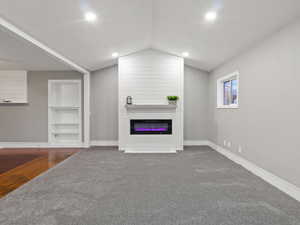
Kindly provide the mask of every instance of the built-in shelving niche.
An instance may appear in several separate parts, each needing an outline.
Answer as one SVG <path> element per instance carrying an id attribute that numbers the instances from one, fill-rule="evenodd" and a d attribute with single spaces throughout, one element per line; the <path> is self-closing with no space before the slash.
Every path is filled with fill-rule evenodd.
<path id="1" fill-rule="evenodd" d="M 49 80 L 48 87 L 48 112 L 49 117 L 48 124 L 49 142 L 55 144 L 63 144 L 80 143 L 82 139 L 82 120 L 81 97 L 81 80 Z"/>

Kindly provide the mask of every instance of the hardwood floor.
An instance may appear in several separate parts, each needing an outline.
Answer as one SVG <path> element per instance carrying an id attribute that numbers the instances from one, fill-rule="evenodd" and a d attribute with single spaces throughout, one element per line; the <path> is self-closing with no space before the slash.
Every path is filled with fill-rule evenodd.
<path id="1" fill-rule="evenodd" d="M 0 158 L 0 174 L 1 174 L 10 170 L 14 168 L 32 160 L 40 156 L 32 154 L 18 154 L 16 155 L 1 155 Z"/>
<path id="2" fill-rule="evenodd" d="M 1 169 L 6 172 L 0 172 L 0 198 L 4 196 L 10 192 L 16 189 L 27 182 L 61 162 L 75 153 L 80 151 L 80 149 L 4 149 L 0 151 L 0 163 L 3 163 Z"/>

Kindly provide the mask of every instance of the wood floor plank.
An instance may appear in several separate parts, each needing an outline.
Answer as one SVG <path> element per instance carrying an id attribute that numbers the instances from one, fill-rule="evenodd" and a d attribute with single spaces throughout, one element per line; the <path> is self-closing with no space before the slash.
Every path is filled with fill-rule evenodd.
<path id="1" fill-rule="evenodd" d="M 29 181 L 44 172 L 56 165 L 70 156 L 76 152 L 78 152 L 78 150 L 74 151 L 61 151 L 63 152 L 52 151 L 46 152 L 49 154 L 41 154 L 36 158 L 30 161 L 16 167 L 4 173 L 0 174 L 0 198 L 4 196 L 10 192 L 16 189 Z M 1 153 L 0 156 L 1 158 Z"/>

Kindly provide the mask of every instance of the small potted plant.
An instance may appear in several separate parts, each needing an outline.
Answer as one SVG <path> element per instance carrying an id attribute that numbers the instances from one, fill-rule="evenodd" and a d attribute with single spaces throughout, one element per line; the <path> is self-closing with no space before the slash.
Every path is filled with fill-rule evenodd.
<path id="1" fill-rule="evenodd" d="M 169 104 L 177 104 L 177 102 L 179 98 L 178 96 L 167 96 L 167 98 L 169 102 Z"/>

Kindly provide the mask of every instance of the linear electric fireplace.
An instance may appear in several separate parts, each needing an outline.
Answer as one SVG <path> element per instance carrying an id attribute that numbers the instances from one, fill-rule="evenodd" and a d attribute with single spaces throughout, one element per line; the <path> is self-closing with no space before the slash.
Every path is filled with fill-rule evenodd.
<path id="1" fill-rule="evenodd" d="M 133 135 L 171 135 L 172 133 L 172 120 L 143 120 L 140 119 L 136 120 L 130 120 L 130 134 Z"/>

